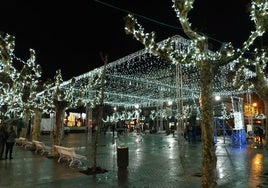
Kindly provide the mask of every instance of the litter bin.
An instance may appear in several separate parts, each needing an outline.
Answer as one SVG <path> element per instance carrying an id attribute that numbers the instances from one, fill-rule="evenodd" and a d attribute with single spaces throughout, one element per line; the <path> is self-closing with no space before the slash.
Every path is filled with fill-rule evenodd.
<path id="1" fill-rule="evenodd" d="M 129 159 L 128 158 L 128 147 L 122 146 L 118 146 L 117 149 L 117 164 L 118 168 L 127 168 Z"/>

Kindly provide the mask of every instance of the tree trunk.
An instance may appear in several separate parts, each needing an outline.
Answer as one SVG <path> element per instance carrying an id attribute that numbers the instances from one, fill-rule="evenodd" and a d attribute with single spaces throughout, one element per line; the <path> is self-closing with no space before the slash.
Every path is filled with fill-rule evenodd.
<path id="1" fill-rule="evenodd" d="M 52 146 L 57 145 L 61 145 L 62 137 L 63 139 L 64 129 L 64 118 L 65 110 L 68 105 L 68 102 L 66 101 L 56 101 L 56 100 L 54 101 L 56 114 L 56 119 L 53 132 L 51 133 L 52 135 L 52 142 L 51 140 Z M 52 152 L 52 156 L 55 156 L 56 152 L 54 147 L 53 146 Z"/>
<path id="2" fill-rule="evenodd" d="M 32 133 L 32 140 L 39 140 L 40 132 L 40 127 L 42 115 L 42 111 L 39 109 L 34 109 L 34 123 Z"/>
<path id="3" fill-rule="evenodd" d="M 201 65 L 200 75 L 201 97 L 200 106 L 202 110 L 202 122 L 201 126 L 202 130 L 202 161 L 202 187 L 205 188 L 211 188 L 216 187 L 217 184 L 216 179 L 216 158 L 214 142 L 213 135 L 213 94 L 212 90 L 213 78 L 213 73 L 212 66 L 209 61 L 204 61 Z"/>
<path id="4" fill-rule="evenodd" d="M 93 154 L 93 169 L 95 172 L 97 165 L 97 160 L 96 155 L 97 157 L 97 152 L 98 136 L 99 136 L 102 124 L 103 113 L 104 105 L 104 87 L 106 76 L 106 68 L 108 61 L 108 56 L 103 56 L 102 52 L 101 54 L 101 57 L 104 63 L 104 66 L 102 71 L 101 80 L 100 97 L 100 104 L 97 109 L 99 113 L 98 114 L 97 125 L 97 129 L 95 137 Z"/>
<path id="5" fill-rule="evenodd" d="M 23 130 L 21 134 L 22 137 L 26 137 L 27 135 L 27 130 L 29 127 L 30 113 L 30 108 L 26 107 L 24 110 L 24 118 L 23 119 L 26 124 L 27 122 L 26 128 L 21 129 Z"/>
<path id="6" fill-rule="evenodd" d="M 100 132 L 102 125 L 103 108 L 103 104 L 100 105 L 98 105 L 97 109 L 99 113 L 98 112 L 98 116 L 97 119 L 98 117 L 97 129 L 95 133 L 96 133 L 95 135 L 95 139 L 93 145 L 94 149 L 93 147 L 93 165 L 92 167 L 95 171 L 97 167 L 97 157 L 96 159 L 97 154 L 97 150 L 98 138 L 100 134 Z"/>

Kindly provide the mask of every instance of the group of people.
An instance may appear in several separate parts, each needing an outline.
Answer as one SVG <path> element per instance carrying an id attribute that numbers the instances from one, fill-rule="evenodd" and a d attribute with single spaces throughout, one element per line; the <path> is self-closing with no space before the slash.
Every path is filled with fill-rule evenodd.
<path id="1" fill-rule="evenodd" d="M 13 155 L 12 157 L 13 151 L 13 147 L 15 144 L 15 140 L 17 137 L 17 135 L 13 127 L 14 126 L 8 126 L 8 128 L 6 131 L 5 128 L 2 126 L 0 126 L 0 160 L 13 159 Z M 5 150 L 5 154 L 4 152 Z"/>

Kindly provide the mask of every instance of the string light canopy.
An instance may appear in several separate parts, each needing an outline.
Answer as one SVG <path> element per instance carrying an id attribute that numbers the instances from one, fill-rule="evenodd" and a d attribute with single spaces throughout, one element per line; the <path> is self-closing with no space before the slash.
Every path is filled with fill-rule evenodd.
<path id="1" fill-rule="evenodd" d="M 194 100 L 199 98 L 200 89 L 199 78 L 199 69 L 193 64 L 184 64 L 180 66 L 167 62 L 159 57 L 154 56 L 145 49 L 144 49 L 107 64 L 107 75 L 104 91 L 104 103 L 113 106 L 122 106 L 126 108 L 133 108 L 137 105 L 144 107 L 156 106 L 162 101 L 172 101 L 175 105 L 178 100 Z M 82 92 L 84 105 L 85 104 L 94 100 L 94 94 L 101 88 L 100 83 L 96 82 L 96 77 L 100 78 L 104 66 L 93 70 L 76 77 L 61 84 L 61 88 L 68 88 L 72 85 L 74 93 L 73 94 L 73 98 L 80 97 Z M 227 81 L 228 70 L 233 66 L 232 63 L 219 69 L 214 79 L 213 89 L 216 96 L 227 95 L 234 95 L 243 93 L 247 91 L 234 89 L 231 82 Z M 164 45 L 167 41 L 172 43 L 173 50 L 179 50 L 181 54 L 192 49 L 191 41 L 184 38 L 178 35 L 177 35 L 166 40 L 159 42 Z M 177 89 L 180 89 L 182 93 L 180 99 L 177 98 Z M 180 69 L 181 75 L 179 78 L 177 74 L 178 69 Z M 213 51 L 209 53 L 213 56 Z M 76 83 L 72 83 L 74 79 Z M 183 84 L 178 84 L 180 82 Z"/>

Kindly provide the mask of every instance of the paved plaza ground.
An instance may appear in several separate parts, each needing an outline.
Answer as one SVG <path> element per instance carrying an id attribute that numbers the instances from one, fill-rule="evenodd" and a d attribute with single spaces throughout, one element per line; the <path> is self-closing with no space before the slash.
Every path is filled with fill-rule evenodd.
<path id="1" fill-rule="evenodd" d="M 19 146 L 14 146 L 14 160 L 0 160 L 0 188 L 43 188 L 47 187 L 52 188 L 74 188 L 78 187 L 115 188 L 171 188 L 186 187 L 197 188 L 201 187 L 201 169 L 202 163 L 201 142 L 193 143 L 188 143 L 187 141 L 179 142 L 177 135 L 155 134 L 143 134 L 131 133 L 117 136 L 107 131 L 106 135 L 101 135 L 99 141 L 97 159 L 97 165 L 109 171 L 105 173 L 94 175 L 86 175 L 80 172 L 80 171 L 92 165 L 92 151 L 91 147 L 92 139 L 91 135 L 87 133 L 72 133 L 65 136 L 62 145 L 70 147 L 85 147 L 85 149 L 80 149 L 79 153 L 87 156 L 88 160 L 84 162 L 83 166 L 77 167 L 70 167 L 64 163 L 58 163 L 56 159 L 46 157 Z M 249 140 L 246 145 L 238 146 L 231 145 L 227 138 L 225 141 L 221 137 L 217 137 L 216 149 L 217 157 L 217 165 L 218 187 L 227 188 L 245 188 L 268 187 L 268 151 Z M 123 146 L 127 147 L 129 153 L 128 166 L 126 169 L 119 169 L 117 165 L 117 146 Z M 40 140 L 50 145 L 50 135 L 42 135 Z"/>

